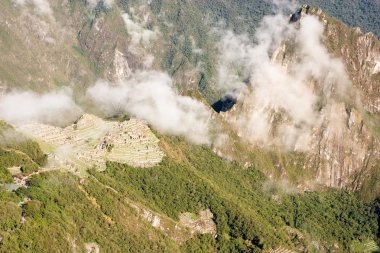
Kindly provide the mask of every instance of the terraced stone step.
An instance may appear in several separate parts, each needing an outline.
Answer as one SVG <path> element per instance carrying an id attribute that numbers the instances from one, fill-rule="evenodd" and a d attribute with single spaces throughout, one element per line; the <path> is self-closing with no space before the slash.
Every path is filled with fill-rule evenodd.
<path id="1" fill-rule="evenodd" d="M 81 174 L 85 173 L 87 168 L 95 167 L 101 170 L 105 169 L 105 160 L 128 164 L 137 167 L 150 167 L 160 163 L 164 155 L 158 145 L 159 140 L 148 127 L 146 122 L 136 119 L 132 119 L 128 121 L 118 122 L 105 121 L 93 115 L 85 114 L 80 118 L 76 124 L 63 128 L 40 124 L 30 124 L 19 127 L 18 130 L 39 142 L 49 146 L 44 152 L 49 152 L 49 160 L 48 165 L 52 168 L 64 168 L 74 173 Z"/>

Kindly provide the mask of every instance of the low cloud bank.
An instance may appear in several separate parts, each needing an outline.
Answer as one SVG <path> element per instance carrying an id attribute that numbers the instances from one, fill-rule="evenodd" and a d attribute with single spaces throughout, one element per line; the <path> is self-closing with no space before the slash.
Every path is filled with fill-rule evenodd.
<path id="1" fill-rule="evenodd" d="M 16 4 L 21 6 L 30 5 L 34 6 L 34 10 L 39 14 L 41 15 L 52 16 L 53 14 L 53 12 L 48 1 L 46 0 L 14 0 L 14 1 Z"/>
<path id="2" fill-rule="evenodd" d="M 127 113 L 145 120 L 161 132 L 185 137 L 185 138 L 194 143 L 201 144 L 207 144 L 210 142 L 209 133 L 209 121 L 211 116 L 209 111 L 206 106 L 196 100 L 189 97 L 178 95 L 169 76 L 161 72 L 154 71 L 136 72 L 128 79 L 117 84 L 111 84 L 105 81 L 99 81 L 92 87 L 87 90 L 87 94 L 92 100 L 97 105 L 108 115 L 115 115 L 121 113 Z"/>
<path id="3" fill-rule="evenodd" d="M 65 89 L 44 94 L 39 94 L 28 91 L 14 91 L 6 94 L 0 98 L 0 118 L 14 125 L 33 123 L 42 123 L 62 126 L 70 123 L 74 121 L 82 114 L 82 110 L 76 104 L 72 98 L 72 92 L 68 89 Z"/>

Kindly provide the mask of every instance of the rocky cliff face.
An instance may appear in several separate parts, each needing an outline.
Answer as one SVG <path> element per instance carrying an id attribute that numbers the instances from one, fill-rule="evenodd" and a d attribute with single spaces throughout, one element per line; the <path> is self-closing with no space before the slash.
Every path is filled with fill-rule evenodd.
<path id="1" fill-rule="evenodd" d="M 364 34 L 358 29 L 351 29 L 334 19 L 328 17 L 319 9 L 311 9 L 311 14 L 317 16 L 324 24 L 324 42 L 331 54 L 342 59 L 353 85 L 349 99 L 332 105 L 326 106 L 320 110 L 324 122 L 314 131 L 312 145 L 312 153 L 308 155 L 307 168 L 317 168 L 316 181 L 327 186 L 348 188 L 355 190 L 360 189 L 366 178 L 370 177 L 373 169 L 379 162 L 380 157 L 379 148 L 379 134 L 375 126 L 378 122 L 379 112 L 380 77 L 378 68 L 380 56 L 380 42 L 370 33 Z"/>
<path id="2" fill-rule="evenodd" d="M 287 147 L 286 153 L 293 152 L 300 152 L 305 159 L 290 162 L 298 163 L 300 167 L 312 174 L 312 183 L 303 183 L 305 187 L 311 187 L 319 185 L 357 190 L 361 188 L 379 163 L 380 155 L 380 143 L 378 127 L 379 113 L 380 76 L 379 71 L 380 43 L 371 33 L 367 34 L 361 33 L 359 29 L 351 29 L 339 22 L 325 15 L 320 9 L 312 8 L 307 15 L 303 11 L 303 18 L 308 15 L 316 16 L 323 24 L 324 31 L 322 39 L 331 57 L 341 58 L 349 78 L 343 93 L 339 84 L 345 78 L 343 74 L 329 82 L 327 73 L 321 78 L 310 77 L 306 82 L 308 86 L 318 98 L 314 106 L 318 120 L 312 123 L 309 128 L 304 126 L 289 115 L 288 111 L 274 107 L 266 108 L 267 123 L 270 127 L 269 136 L 262 145 L 276 148 L 281 138 L 281 127 L 289 123 L 294 124 L 296 130 L 302 132 L 295 143 L 291 148 Z M 275 50 L 272 56 L 272 62 L 281 66 L 288 73 L 296 73 L 301 66 L 302 58 L 302 50 L 293 37 L 281 42 L 280 47 Z M 222 116 L 233 125 L 240 136 L 247 140 L 251 134 L 246 135 L 247 129 L 238 124 L 241 115 L 259 115 L 263 115 L 257 107 L 257 98 L 251 99 L 252 94 L 242 94 L 236 108 Z M 282 176 L 287 177 L 287 165 L 279 165 Z M 251 124 L 259 124 L 257 118 L 251 116 Z M 330 83 L 328 87 L 324 84 L 325 80 Z M 300 96 L 307 96 L 307 94 L 300 92 Z M 301 136 L 306 132 L 305 139 Z M 298 30 L 300 24 L 295 24 Z M 255 86 L 254 80 L 251 85 Z"/>
<path id="3" fill-rule="evenodd" d="M 103 1 L 95 1 L 96 6 L 91 6 L 87 1 L 49 1 L 51 11 L 39 12 L 35 11 L 33 6 L 19 6 L 12 1 L 7 0 L 0 3 L 3 14 L 0 18 L 0 51 L 4 60 L 0 62 L 0 93 L 19 87 L 41 91 L 52 90 L 62 86 L 70 86 L 76 91 L 82 91 L 99 78 L 115 82 L 128 78 L 134 70 L 155 69 L 163 69 L 168 72 L 181 92 L 201 97 L 199 91 L 209 100 L 216 94 L 210 86 L 215 80 L 217 50 L 215 46 L 215 37 L 209 29 L 207 20 L 202 20 L 202 15 L 188 3 L 168 4 L 160 4 L 159 11 L 155 10 L 157 3 L 146 4 L 127 4 L 123 3 L 106 6 Z M 324 24 L 323 42 L 331 55 L 342 60 L 353 88 L 345 95 L 331 101 L 325 97 L 325 91 L 318 81 L 310 79 L 307 86 L 313 87 L 314 95 L 319 96 L 314 106 L 317 110 L 315 122 L 304 127 L 304 122 L 298 122 L 293 129 L 280 127 L 283 122 L 285 126 L 293 120 L 288 114 L 276 109 L 266 113 L 270 129 L 265 144 L 274 145 L 284 141 L 276 137 L 276 132 L 280 131 L 307 132 L 305 136 L 294 141 L 287 138 L 285 142 L 293 142 L 280 156 L 290 157 L 286 163 L 281 163 L 278 157 L 270 166 L 278 167 L 282 176 L 288 175 L 287 164 L 295 164 L 312 177 L 314 183 L 336 187 L 344 187 L 358 190 L 379 163 L 380 107 L 380 42 L 370 33 L 365 35 L 358 29 L 352 29 L 324 14 L 320 9 L 312 8 L 308 13 L 319 18 Z M 273 54 L 271 60 L 279 64 L 289 71 L 293 71 L 300 58 L 293 41 L 285 41 Z M 234 127 L 239 120 L 239 115 L 250 113 L 258 108 L 251 103 L 243 95 L 234 109 L 223 116 L 226 122 Z M 262 148 L 262 144 L 255 141 L 263 136 L 254 136 L 246 146 L 240 144 L 247 141 L 246 135 L 252 136 L 246 128 L 234 129 L 240 139 L 230 137 L 244 149 Z M 244 162 L 256 164 L 243 151 Z M 224 145 L 224 155 L 233 152 L 238 153 L 238 149 L 231 151 Z M 294 159 L 288 152 L 295 152 L 303 159 Z M 232 160 L 236 156 L 228 154 Z M 181 10 L 189 9 L 188 13 Z M 190 21 L 195 23 L 189 26 Z"/>
<path id="4" fill-rule="evenodd" d="M 315 10 L 314 13 L 325 22 L 326 45 L 333 54 L 339 57 L 343 60 L 353 83 L 360 91 L 360 99 L 364 106 L 366 111 L 373 113 L 380 113 L 380 100 L 379 96 L 380 92 L 380 41 L 371 33 L 362 33 L 359 28 L 351 29 L 339 22 L 331 18 L 329 18 L 320 10 Z"/>
<path id="5" fill-rule="evenodd" d="M 312 143 L 312 152 L 308 156 L 307 167 L 310 169 L 317 168 L 316 181 L 321 184 L 329 186 L 347 188 L 355 190 L 360 189 L 363 183 L 371 174 L 373 168 L 378 163 L 379 155 L 379 142 L 378 138 L 374 136 L 365 124 L 359 112 L 354 108 L 347 109 L 345 104 L 342 103 L 333 105 L 329 108 L 324 108 L 321 113 L 325 114 L 323 124 L 315 130 Z"/>

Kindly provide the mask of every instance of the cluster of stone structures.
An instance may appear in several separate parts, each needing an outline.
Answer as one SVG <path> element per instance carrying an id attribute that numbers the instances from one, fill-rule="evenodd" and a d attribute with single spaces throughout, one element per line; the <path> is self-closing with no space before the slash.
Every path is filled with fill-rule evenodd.
<path id="1" fill-rule="evenodd" d="M 164 154 L 160 149 L 158 145 L 159 140 L 152 132 L 144 121 L 136 119 L 132 119 L 123 122 L 111 121 L 106 121 L 93 115 L 84 114 L 76 123 L 65 128 L 61 128 L 42 124 L 31 124 L 20 126 L 17 130 L 38 141 L 44 152 L 46 152 L 49 156 L 47 167 L 54 169 L 58 169 L 63 168 L 77 174 L 83 174 L 87 168 L 95 167 L 100 170 L 105 169 L 105 161 L 111 161 L 121 163 L 125 163 L 137 167 L 149 167 L 158 164 L 162 159 Z"/>

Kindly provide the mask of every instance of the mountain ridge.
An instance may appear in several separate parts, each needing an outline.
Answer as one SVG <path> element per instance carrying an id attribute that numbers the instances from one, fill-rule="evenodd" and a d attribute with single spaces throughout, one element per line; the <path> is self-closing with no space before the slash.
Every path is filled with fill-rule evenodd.
<path id="1" fill-rule="evenodd" d="M 379 79 L 377 58 L 380 54 L 380 43 L 374 36 L 348 27 L 314 7 L 295 24 L 289 24 L 288 12 L 267 16 L 259 25 L 246 19 L 259 20 L 258 16 L 250 14 L 249 0 L 238 6 L 220 0 L 207 3 L 200 1 L 156 1 L 145 3 L 138 1 L 41 1 L 49 4 L 39 6 L 37 1 L 23 1 L 24 5 L 7 0 L 0 3 L 5 11 L 0 20 L 0 51 L 4 53 L 4 60 L 0 64 L 0 80 L 3 90 L 0 100 L 0 117 L 5 117 L 17 127 L 0 124 L 0 179 L 3 187 L 0 191 L 0 252 L 160 252 L 369 252 L 378 250 L 379 210 Z M 57 135 L 63 143 L 70 144 L 81 161 L 80 173 L 65 168 L 75 157 L 64 162 L 54 171 L 45 170 L 51 160 L 44 152 L 51 151 Z M 123 159 L 104 159 L 102 168 L 79 157 L 78 153 L 84 152 L 92 158 L 92 149 L 101 147 L 108 156 L 123 156 Z M 232 109 L 221 113 L 214 112 L 210 105 L 226 93 L 237 100 Z M 148 141 L 159 154 L 159 159 L 148 166 L 139 167 L 148 149 L 143 134 L 149 135 Z M 266 91 L 260 81 L 260 73 L 269 73 L 261 77 L 272 85 L 285 81 L 284 89 Z M 236 125 L 244 114 L 250 115 L 258 109 L 261 114 L 248 124 Z M 30 137 L 12 138 L 7 135 L 21 137 L 20 131 L 31 123 L 40 123 L 29 129 Z M 125 162 L 127 146 L 137 151 L 130 156 L 139 162 Z M 253 131 L 258 122 L 269 123 L 261 133 Z M 26 178 L 20 187 L 12 188 L 19 178 Z M 65 157 L 67 145 L 56 148 Z M 257 97 L 258 90 L 269 96 Z M 207 18 L 199 10 L 209 11 Z M 313 50 L 317 51 L 319 57 L 313 58 Z M 49 137 L 55 131 L 64 133 Z M 264 58 L 253 57 L 263 52 Z M 225 24 L 217 23 L 225 17 Z M 147 124 L 133 117 L 145 119 Z M 293 105 L 294 101 L 307 102 Z"/>

